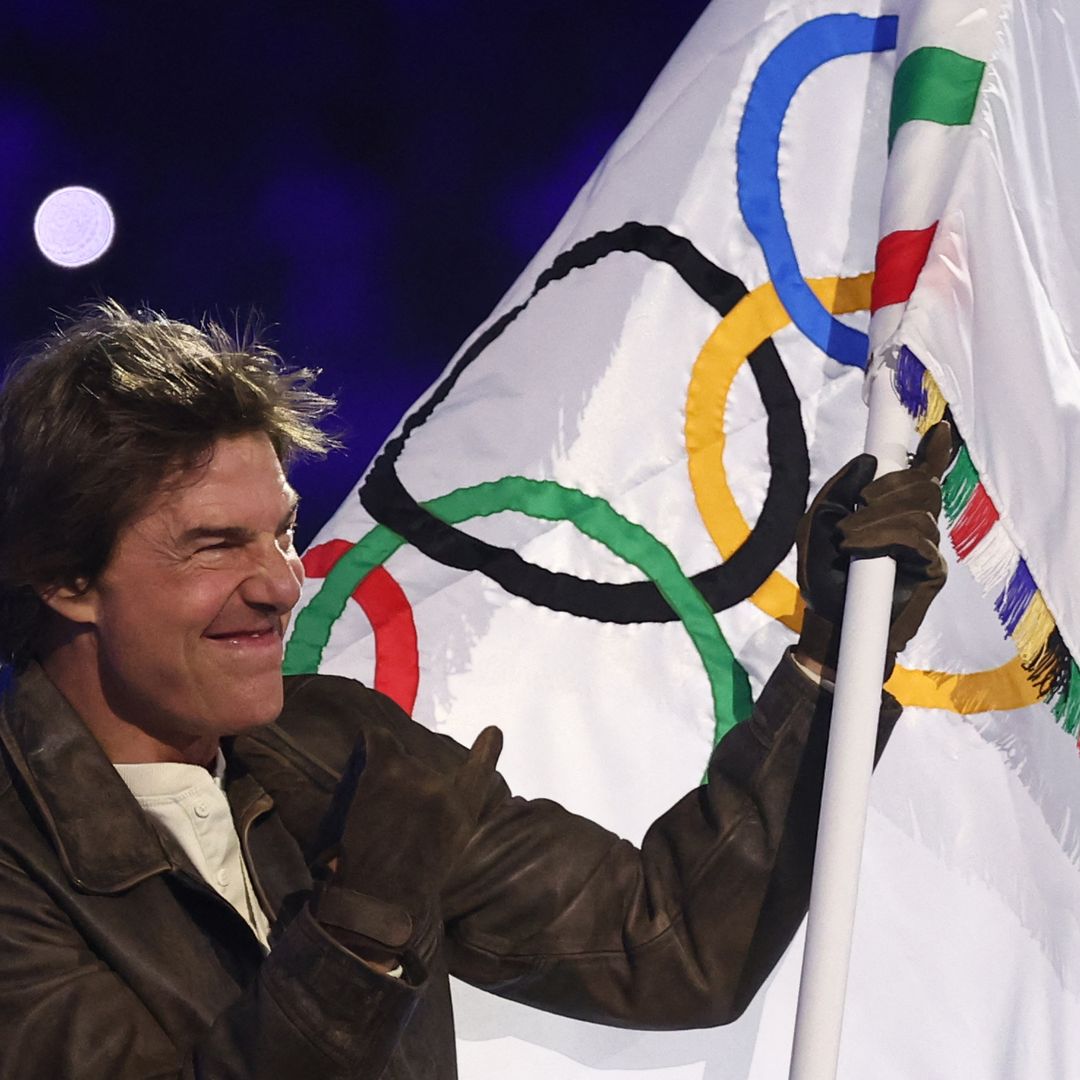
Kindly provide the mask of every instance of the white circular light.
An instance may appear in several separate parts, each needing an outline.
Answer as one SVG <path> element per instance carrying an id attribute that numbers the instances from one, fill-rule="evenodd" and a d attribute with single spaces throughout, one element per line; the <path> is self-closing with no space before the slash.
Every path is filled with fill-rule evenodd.
<path id="1" fill-rule="evenodd" d="M 34 219 L 34 235 L 42 254 L 53 263 L 68 268 L 84 266 L 98 259 L 110 247 L 115 229 L 114 215 L 106 199 L 96 191 L 82 186 L 69 186 L 57 190 L 48 195 L 39 206 Z"/>

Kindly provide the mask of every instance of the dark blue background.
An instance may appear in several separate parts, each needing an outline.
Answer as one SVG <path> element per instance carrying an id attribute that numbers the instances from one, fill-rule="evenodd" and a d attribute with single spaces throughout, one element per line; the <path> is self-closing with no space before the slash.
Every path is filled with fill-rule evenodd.
<path id="1" fill-rule="evenodd" d="M 271 339 L 290 360 L 323 368 L 322 387 L 337 394 L 348 449 L 327 463 L 299 466 L 293 478 L 305 498 L 301 544 L 332 514 L 395 423 L 497 301 L 549 233 L 706 3 L 702 0 L 549 0 L 533 3 L 427 0 L 322 5 L 219 0 L 211 2 L 6 0 L 0 32 L 0 340 L 4 358 L 49 328 L 57 311 L 101 294 L 191 320 L 207 312 L 230 324 L 254 307 L 272 327 Z M 109 198 L 117 218 L 117 237 L 108 253 L 91 267 L 66 271 L 47 262 L 33 243 L 32 217 L 45 194 L 67 184 L 86 184 Z"/>

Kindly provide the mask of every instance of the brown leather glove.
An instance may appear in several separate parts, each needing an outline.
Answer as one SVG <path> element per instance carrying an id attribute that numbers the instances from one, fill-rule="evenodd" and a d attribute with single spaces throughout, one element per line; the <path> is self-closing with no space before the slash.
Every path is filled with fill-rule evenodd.
<path id="1" fill-rule="evenodd" d="M 873 479 L 877 459 L 866 453 L 851 460 L 823 486 L 799 524 L 796 536 L 799 587 L 808 605 L 796 654 L 817 662 L 828 675 L 835 671 L 850 559 L 893 556 L 897 566 L 888 639 L 885 678 L 891 673 L 896 657 L 918 630 L 929 606 L 946 581 L 946 564 L 938 546 L 940 536 L 937 521 L 941 508 L 941 477 L 952 455 L 951 425 L 944 421 L 931 428 L 921 440 L 910 467 Z"/>
<path id="2" fill-rule="evenodd" d="M 319 859 L 325 879 L 316 892 L 314 915 L 341 943 L 371 964 L 388 969 L 401 962 L 409 982 L 422 982 L 441 933 L 438 894 L 452 863 L 471 838 L 485 802 L 497 781 L 493 770 L 503 746 L 499 728 L 487 727 L 456 771 L 439 773 L 407 753 L 390 733 L 375 727 L 358 742 L 322 826 L 322 837 L 332 844 Z"/>

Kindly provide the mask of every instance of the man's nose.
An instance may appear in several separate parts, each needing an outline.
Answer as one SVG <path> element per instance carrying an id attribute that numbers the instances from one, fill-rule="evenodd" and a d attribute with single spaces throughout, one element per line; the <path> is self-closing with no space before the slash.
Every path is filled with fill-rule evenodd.
<path id="1" fill-rule="evenodd" d="M 275 540 L 259 546 L 252 571 L 243 583 L 242 595 L 247 602 L 260 607 L 268 607 L 280 614 L 287 614 L 299 601 L 303 579 L 302 564 L 291 546 L 284 551 Z"/>

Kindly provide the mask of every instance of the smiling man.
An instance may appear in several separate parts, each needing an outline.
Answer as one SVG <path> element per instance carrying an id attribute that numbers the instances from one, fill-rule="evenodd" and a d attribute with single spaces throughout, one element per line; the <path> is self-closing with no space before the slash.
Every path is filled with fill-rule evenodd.
<path id="1" fill-rule="evenodd" d="M 161 487 L 119 534 L 110 559 L 99 574 L 43 589 L 42 600 L 63 619 L 50 623 L 56 642 L 45 651 L 42 668 L 68 700 L 78 700 L 80 716 L 113 762 L 185 762 L 202 765 L 215 759 L 220 737 L 269 723 L 281 713 L 283 637 L 288 615 L 298 600 L 304 572 L 292 542 L 297 502 L 268 436 L 262 432 L 219 437 L 206 461 L 164 477 Z"/>
<path id="2" fill-rule="evenodd" d="M 283 636 L 303 579 L 293 539 L 297 500 L 284 471 L 293 454 L 325 452 L 332 443 L 316 426 L 331 404 L 265 347 L 106 302 L 60 330 L 11 371 L 0 395 L 0 648 L 6 677 L 0 722 L 0 1075 L 32 1078 L 331 1077 L 448 1080 L 456 1075 L 448 974 L 529 1004 L 585 1019 L 634 1027 L 694 1027 L 727 1022 L 745 1008 L 796 930 L 807 905 L 839 607 L 849 555 L 888 552 L 900 563 L 890 646 L 895 653 L 915 631 L 944 574 L 935 525 L 949 434 L 941 430 L 925 443 L 912 470 L 871 482 L 873 459 L 857 458 L 823 488 L 800 532 L 800 575 L 813 609 L 798 647 L 782 661 L 747 720 L 723 739 L 710 760 L 708 784 L 682 799 L 650 828 L 640 850 L 549 801 L 514 799 L 495 770 L 501 736 L 489 727 L 469 750 L 414 723 L 386 698 L 346 678 L 280 676 Z M 881 745 L 900 711 L 884 697 Z"/>

